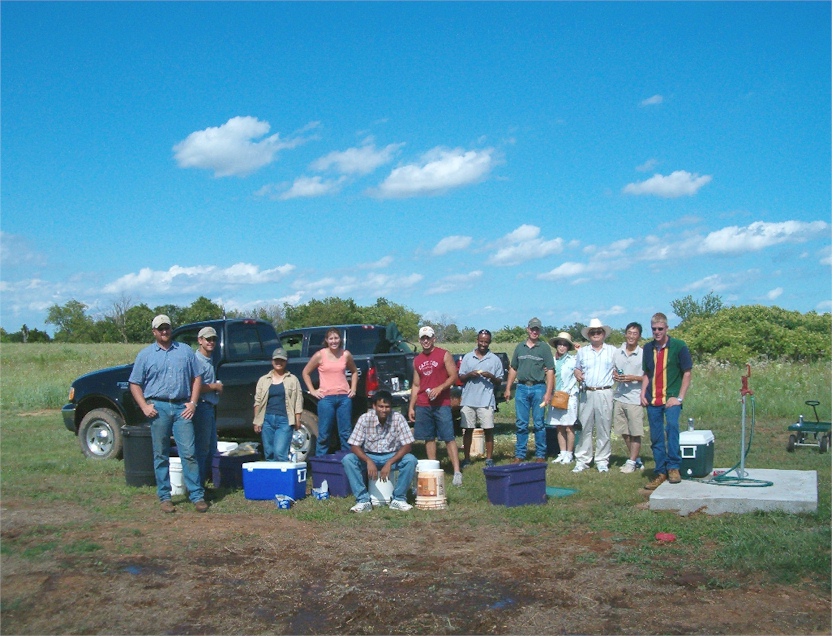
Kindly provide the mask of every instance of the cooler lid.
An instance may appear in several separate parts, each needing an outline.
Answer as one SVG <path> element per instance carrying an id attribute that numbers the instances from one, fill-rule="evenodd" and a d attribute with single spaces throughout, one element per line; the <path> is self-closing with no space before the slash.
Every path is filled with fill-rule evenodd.
<path id="1" fill-rule="evenodd" d="M 711 430 L 701 430 L 687 431 L 680 431 L 679 441 L 681 446 L 684 445 L 706 445 L 713 442 L 715 438 Z"/>
<path id="2" fill-rule="evenodd" d="M 279 470 L 283 471 L 297 469 L 306 469 L 306 462 L 285 462 L 263 461 L 257 461 L 255 462 L 251 462 L 243 463 L 241 467 L 245 470 L 264 469 Z"/>

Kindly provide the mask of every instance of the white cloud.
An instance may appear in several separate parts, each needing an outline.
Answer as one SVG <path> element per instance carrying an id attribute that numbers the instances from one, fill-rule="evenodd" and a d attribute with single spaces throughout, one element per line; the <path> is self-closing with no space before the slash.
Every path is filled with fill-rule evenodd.
<path id="1" fill-rule="evenodd" d="M 817 304 L 815 308 L 816 311 L 822 313 L 827 313 L 831 312 L 831 308 L 833 308 L 833 303 L 829 298 L 828 300 L 822 301 Z"/>
<path id="2" fill-rule="evenodd" d="M 496 163 L 494 149 L 490 148 L 479 151 L 459 149 L 446 149 L 438 147 L 423 155 L 420 162 L 406 165 L 395 168 L 373 193 L 380 198 L 402 198 L 416 196 L 436 195 L 452 189 L 477 183 L 486 177 Z"/>
<path id="3" fill-rule="evenodd" d="M 799 243 L 830 233 L 830 225 L 824 221 L 804 222 L 791 220 L 777 223 L 757 221 L 745 227 L 731 226 L 710 233 L 704 238 L 689 239 L 686 243 L 702 254 L 739 254 L 757 251 L 782 243 Z"/>
<path id="4" fill-rule="evenodd" d="M 640 103 L 642 107 L 661 104 L 663 101 L 663 95 L 656 94 L 644 100 Z"/>
<path id="5" fill-rule="evenodd" d="M 623 193 L 637 195 L 653 195 L 666 198 L 674 198 L 682 196 L 693 196 L 700 188 L 709 183 L 713 178 L 709 175 L 702 176 L 681 170 L 673 172 L 667 176 L 656 174 L 644 182 L 637 182 L 626 185 L 623 189 Z"/>
<path id="6" fill-rule="evenodd" d="M 640 172 L 648 172 L 656 167 L 658 163 L 657 159 L 651 158 L 641 165 L 636 167 L 636 170 Z"/>
<path id="7" fill-rule="evenodd" d="M 332 168 L 343 174 L 369 174 L 379 167 L 391 161 L 397 152 L 404 144 L 391 144 L 381 149 L 376 149 L 374 144 L 367 143 L 361 147 L 355 147 L 342 151 L 334 151 L 318 159 L 310 165 L 313 170 L 323 171 Z"/>
<path id="8" fill-rule="evenodd" d="M 590 270 L 590 266 L 586 264 L 574 262 L 565 262 L 547 273 L 541 273 L 536 277 L 540 280 L 559 280 L 585 274 Z"/>
<path id="9" fill-rule="evenodd" d="M 560 238 L 545 240 L 540 237 L 540 228 L 534 225 L 524 224 L 495 242 L 491 247 L 496 249 L 489 259 L 490 264 L 504 266 L 516 265 L 529 260 L 540 258 L 562 252 L 564 241 Z"/>
<path id="10" fill-rule="evenodd" d="M 181 168 L 198 168 L 214 171 L 215 177 L 242 176 L 253 172 L 271 163 L 278 151 L 296 146 L 307 140 L 300 137 L 286 141 L 281 140 L 278 133 L 257 141 L 253 141 L 265 136 L 270 130 L 269 123 L 250 116 L 241 117 L 237 116 L 230 119 L 223 125 L 194 132 L 173 147 L 174 157 Z"/>
<path id="11" fill-rule="evenodd" d="M 483 272 L 479 270 L 464 274 L 447 276 L 429 288 L 425 293 L 429 295 L 455 292 L 473 287 L 476 283 L 482 279 Z"/>
<path id="12" fill-rule="evenodd" d="M 338 191 L 346 178 L 342 177 L 336 180 L 325 180 L 320 176 L 309 177 L 303 176 L 297 178 L 289 189 L 279 195 L 279 199 L 286 200 L 302 197 L 316 197 L 334 193 Z"/>
<path id="13" fill-rule="evenodd" d="M 820 250 L 818 254 L 820 264 L 830 266 L 832 262 L 831 255 L 831 246 L 828 245 Z"/>
<path id="14" fill-rule="evenodd" d="M 359 296 L 366 295 L 375 298 L 411 289 L 418 285 L 423 279 L 423 275 L 415 273 L 408 275 L 395 275 L 380 273 L 372 273 L 358 277 L 350 275 L 325 277 L 316 281 L 297 280 L 291 285 L 305 298 L 328 296 Z"/>
<path id="15" fill-rule="evenodd" d="M 393 257 L 389 255 L 385 256 L 374 262 L 366 263 L 355 266 L 362 269 L 379 269 L 384 268 L 390 266 L 393 262 Z"/>
<path id="16" fill-rule="evenodd" d="M 466 236 L 453 235 L 444 238 L 439 241 L 432 250 L 432 254 L 436 256 L 440 256 L 448 253 L 466 249 L 472 242 L 472 237 Z"/>
<path id="17" fill-rule="evenodd" d="M 226 268 L 219 268 L 215 266 L 204 266 L 184 267 L 175 265 L 165 271 L 143 268 L 137 273 L 128 274 L 104 286 L 102 291 L 106 294 L 132 294 L 152 296 L 157 294 L 174 292 L 178 294 L 205 293 L 209 290 L 224 289 L 279 281 L 296 268 L 292 264 L 287 264 L 266 270 L 261 270 L 259 266 L 245 263 L 238 263 Z"/>
<path id="18" fill-rule="evenodd" d="M 21 236 L 0 231 L 0 264 L 3 268 L 24 267 L 38 267 L 46 265 L 46 257 L 31 248 L 27 239 Z"/>
<path id="19" fill-rule="evenodd" d="M 766 296 L 768 300 L 774 300 L 781 296 L 784 291 L 782 287 L 778 287 L 769 291 Z"/>
<path id="20" fill-rule="evenodd" d="M 721 274 L 713 274 L 684 286 L 680 289 L 684 292 L 701 291 L 709 290 L 707 291 L 722 292 L 728 290 L 733 290 L 752 281 L 760 277 L 760 271 L 756 269 L 749 269 L 749 270 L 738 272 L 729 272 Z"/>

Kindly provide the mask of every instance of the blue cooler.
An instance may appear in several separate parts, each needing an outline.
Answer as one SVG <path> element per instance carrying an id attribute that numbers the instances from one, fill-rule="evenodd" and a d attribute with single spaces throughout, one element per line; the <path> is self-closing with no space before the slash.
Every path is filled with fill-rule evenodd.
<path id="1" fill-rule="evenodd" d="M 306 495 L 306 484 L 307 474 L 306 463 L 260 461 L 242 464 L 242 470 L 244 494 L 247 499 L 254 500 L 273 500 L 276 495 L 285 495 L 297 500 L 303 499 Z"/>

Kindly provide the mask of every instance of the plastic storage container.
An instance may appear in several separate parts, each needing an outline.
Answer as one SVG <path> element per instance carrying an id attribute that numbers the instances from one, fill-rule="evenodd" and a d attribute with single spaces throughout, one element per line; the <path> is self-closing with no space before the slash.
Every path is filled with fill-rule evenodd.
<path id="1" fill-rule="evenodd" d="M 346 497 L 352 494 L 352 491 L 342 464 L 342 460 L 347 452 L 336 452 L 338 453 L 312 457 L 308 459 L 312 476 L 313 488 L 320 488 L 322 482 L 326 479 L 328 483 L 329 495 L 336 497 Z"/>
<path id="2" fill-rule="evenodd" d="M 237 456 L 226 456 L 219 453 L 215 453 L 212 463 L 212 481 L 215 488 L 243 488 L 243 483 L 242 468 L 244 463 L 250 463 L 259 460 L 260 455 L 256 453 Z"/>
<path id="3" fill-rule="evenodd" d="M 123 440 L 123 455 L 125 475 L 127 485 L 135 487 L 150 486 L 156 486 L 152 440 L 150 425 L 136 425 L 130 426 L 124 425 L 121 429 Z"/>
<path id="4" fill-rule="evenodd" d="M 681 458 L 680 473 L 682 478 L 699 478 L 707 476 L 713 471 L 714 453 L 714 442 L 715 438 L 711 430 L 680 431 L 680 452 Z"/>
<path id="5" fill-rule="evenodd" d="M 546 504 L 546 473 L 547 465 L 543 463 L 522 463 L 514 465 L 504 465 L 492 467 L 484 467 L 483 471 L 486 478 L 487 495 L 489 500 L 492 504 L 510 507 L 534 504 Z"/>
<path id="6" fill-rule="evenodd" d="M 274 500 L 276 495 L 283 495 L 288 496 L 297 501 L 306 496 L 306 482 L 307 466 L 305 462 L 296 463 L 288 462 L 271 462 L 262 461 L 245 463 L 242 467 L 244 495 L 249 500 Z"/>

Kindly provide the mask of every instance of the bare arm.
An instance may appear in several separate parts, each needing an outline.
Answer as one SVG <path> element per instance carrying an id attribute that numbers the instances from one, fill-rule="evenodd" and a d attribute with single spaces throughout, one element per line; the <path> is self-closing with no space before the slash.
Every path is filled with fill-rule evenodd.
<path id="1" fill-rule="evenodd" d="M 680 390 L 677 397 L 672 397 L 668 399 L 666 406 L 673 406 L 680 405 L 684 399 L 690 385 L 691 377 L 691 370 L 686 370 L 683 374 Z"/>
<path id="2" fill-rule="evenodd" d="M 310 394 L 320 399 L 322 396 L 320 390 L 316 389 L 312 383 L 311 374 L 313 370 L 317 369 L 320 364 L 321 358 L 320 350 L 314 354 L 307 363 L 302 371 L 302 377 L 307 388 Z"/>
<path id="3" fill-rule="evenodd" d="M 418 394 L 420 390 L 420 384 L 418 371 L 414 370 L 414 375 L 411 389 L 411 393 L 409 403 L 408 420 L 412 422 L 415 420 L 415 407 Z"/>
<path id="4" fill-rule="evenodd" d="M 346 366 L 351 372 L 350 388 L 348 394 L 351 399 L 356 395 L 359 376 L 356 364 L 352 355 L 350 352 L 345 350 L 346 362 Z"/>
<path id="5" fill-rule="evenodd" d="M 516 377 L 517 372 L 510 364 L 504 396 L 505 400 L 509 401 L 511 397 L 511 389 Z"/>

